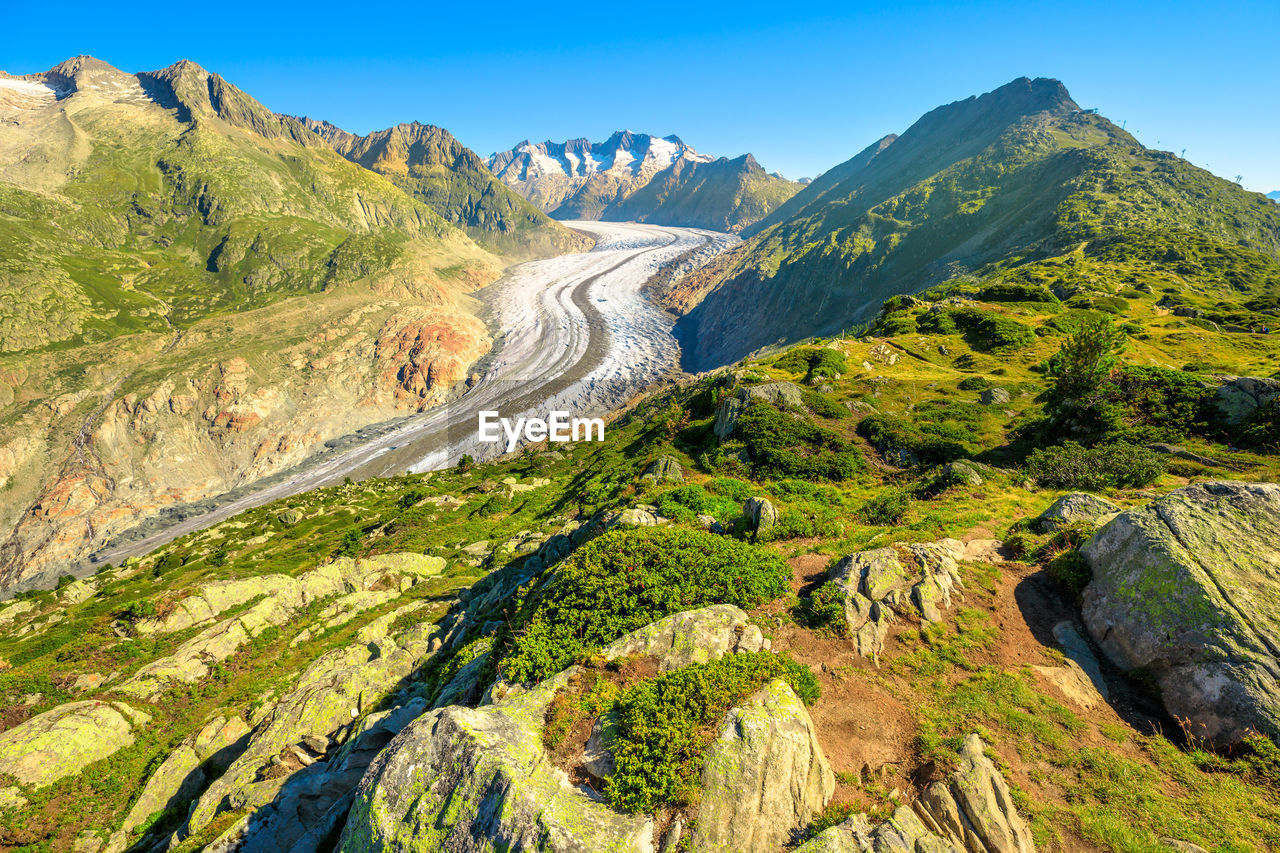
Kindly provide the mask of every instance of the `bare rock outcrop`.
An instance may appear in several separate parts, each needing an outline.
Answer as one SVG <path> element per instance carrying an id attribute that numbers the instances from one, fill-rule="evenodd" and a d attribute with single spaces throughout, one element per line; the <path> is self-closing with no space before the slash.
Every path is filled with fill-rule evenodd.
<path id="1" fill-rule="evenodd" d="M 0 773 L 8 775 L 27 785 L 41 787 L 77 773 L 92 763 L 106 758 L 134 742 L 134 728 L 148 722 L 149 716 L 122 703 L 90 700 L 64 704 L 36 716 L 0 734 Z"/>
<path id="2" fill-rule="evenodd" d="M 927 622 L 942 622 L 942 611 L 951 608 L 953 595 L 963 589 L 957 561 L 967 558 L 968 553 L 965 545 L 957 540 L 945 539 L 938 542 L 906 545 L 910 560 L 905 565 L 897 549 L 890 547 L 855 553 L 836 564 L 829 572 L 829 579 L 835 583 L 844 596 L 844 615 L 847 631 L 854 640 L 858 654 L 875 658 L 881 652 L 889 627 L 897 617 L 911 611 Z"/>
<path id="3" fill-rule="evenodd" d="M 797 849 L 796 853 L 1034 853 L 1035 847 L 1027 822 L 1017 811 L 1005 780 L 985 754 L 985 746 L 977 734 L 971 734 L 966 739 L 961 750 L 959 767 L 948 780 L 932 783 L 913 804 L 899 806 L 888 820 L 873 828 L 864 815 L 859 814 L 827 830 Z"/>
<path id="4" fill-rule="evenodd" d="M 775 679 L 728 713 L 718 737 L 707 754 L 702 774 L 703 795 L 691 839 L 692 850 L 733 850 L 742 853 L 772 853 L 779 850 L 823 809 L 835 790 L 835 778 L 817 740 L 815 728 L 803 703 L 786 682 Z"/>
<path id="5" fill-rule="evenodd" d="M 1254 731 L 1280 738 L 1280 549 L 1280 484 L 1213 482 L 1187 486 L 1140 507 L 1124 512 L 1105 525 L 1081 550 L 1094 575 L 1084 592 L 1082 612 L 1089 633 L 1112 662 L 1124 670 L 1144 669 L 1158 682 L 1165 709 L 1175 717 L 1189 721 L 1195 733 L 1223 745 L 1235 742 Z"/>

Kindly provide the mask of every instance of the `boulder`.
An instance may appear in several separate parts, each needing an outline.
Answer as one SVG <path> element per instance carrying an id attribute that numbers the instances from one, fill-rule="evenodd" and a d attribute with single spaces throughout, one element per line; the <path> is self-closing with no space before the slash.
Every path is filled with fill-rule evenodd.
<path id="1" fill-rule="evenodd" d="M 785 381 L 779 381 L 757 385 L 740 389 L 737 396 L 745 408 L 760 402 L 767 402 L 783 409 L 804 409 L 803 389 L 794 383 Z"/>
<path id="2" fill-rule="evenodd" d="M 980 402 L 984 405 L 1002 405 L 1009 402 L 1011 398 L 1010 393 L 1005 389 L 1001 387 L 992 387 L 982 391 L 979 398 Z"/>
<path id="3" fill-rule="evenodd" d="M 1121 508 L 1108 500 L 1088 493 L 1074 492 L 1060 497 L 1035 519 L 1033 527 L 1040 532 L 1052 532 L 1074 523 L 1081 522 L 1097 525 L 1104 519 L 1119 512 Z"/>
<path id="4" fill-rule="evenodd" d="M 718 439 L 724 440 L 731 434 L 736 426 L 737 419 L 743 408 L 742 402 L 735 397 L 724 398 L 717 410 L 716 417 L 713 427 L 713 432 Z"/>
<path id="5" fill-rule="evenodd" d="M 1214 404 L 1222 418 L 1230 425 L 1238 425 L 1257 409 L 1269 404 L 1280 396 L 1280 380 L 1268 378 L 1250 377 L 1218 376 L 1219 383 L 1214 393 Z"/>
<path id="6" fill-rule="evenodd" d="M 783 680 L 774 680 L 728 713 L 717 738 L 706 755 L 703 771 L 701 803 L 689 848 L 696 850 L 732 850 L 741 853 L 773 853 L 781 849 L 822 810 L 835 791 L 835 779 L 819 745 L 812 721 L 801 700 Z"/>
<path id="7" fill-rule="evenodd" d="M 1082 613 L 1090 635 L 1111 661 L 1124 670 L 1145 669 L 1159 685 L 1164 706 L 1172 716 L 1189 720 L 1195 733 L 1225 746 L 1255 731 L 1280 738 L 1280 547 L 1280 484 L 1213 482 L 1184 487 L 1141 507 L 1121 513 L 1100 529 L 1080 550 L 1092 571 L 1092 580 L 1084 591 Z"/>
<path id="8" fill-rule="evenodd" d="M 966 486 L 975 488 L 983 485 L 985 481 L 981 466 L 977 463 L 958 460 L 947 463 L 939 468 L 928 488 L 931 493 L 938 493 L 953 486 Z"/>
<path id="9" fill-rule="evenodd" d="M 796 849 L 796 853 L 972 853 L 1034 853 L 1035 847 L 1028 825 L 1015 808 L 1007 783 L 984 753 L 985 746 L 977 734 L 970 734 L 962 745 L 960 766 L 947 781 L 933 782 L 913 804 L 899 806 L 888 820 L 875 827 L 871 826 L 865 815 L 857 814 Z"/>
<path id="10" fill-rule="evenodd" d="M 848 635 L 854 639 L 856 651 L 863 656 L 876 657 L 880 652 L 890 624 L 900 615 L 913 612 L 924 621 L 941 622 L 943 610 L 951 608 L 951 595 L 963 588 L 957 561 L 971 557 L 965 545 L 956 540 L 945 539 L 935 543 L 920 543 L 904 546 L 911 557 L 912 566 L 903 563 L 896 548 L 884 548 L 855 553 L 841 560 L 828 571 L 828 578 L 843 592 L 845 625 Z"/>
<path id="11" fill-rule="evenodd" d="M 767 498 L 757 496 L 748 499 L 743 505 L 743 513 L 749 521 L 751 531 L 757 534 L 774 526 L 778 519 L 778 514 L 774 506 Z"/>
<path id="12" fill-rule="evenodd" d="M 761 651 L 766 645 L 760 630 L 749 625 L 747 614 L 735 606 L 722 604 L 673 614 L 630 633 L 608 645 L 601 653 L 608 660 L 641 656 L 658 658 L 660 672 L 664 672 L 690 665 L 719 659 L 728 653 L 742 651 Z"/>
<path id="13" fill-rule="evenodd" d="M 677 460 L 669 456 L 662 456 L 649 465 L 641 478 L 642 482 L 647 481 L 655 483 L 670 482 L 678 483 L 684 480 L 682 467 Z"/>
<path id="14" fill-rule="evenodd" d="M 64 704 L 31 718 L 0 734 L 0 774 L 6 774 L 27 785 L 41 787 L 77 773 L 92 763 L 106 758 L 134 742 L 133 728 L 147 723 L 150 717 L 122 703 L 90 700 Z"/>

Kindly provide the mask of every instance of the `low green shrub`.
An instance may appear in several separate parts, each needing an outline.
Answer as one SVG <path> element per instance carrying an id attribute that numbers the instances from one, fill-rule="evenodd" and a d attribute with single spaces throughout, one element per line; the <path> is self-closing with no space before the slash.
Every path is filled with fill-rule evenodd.
<path id="1" fill-rule="evenodd" d="M 783 678 L 806 704 L 812 704 L 820 696 L 817 681 L 808 669 L 783 656 L 762 652 L 729 655 L 715 662 L 696 664 L 656 677 L 626 690 L 612 706 L 616 721 L 613 751 L 616 771 L 606 780 L 604 794 L 609 805 L 627 813 L 652 813 L 665 806 L 697 803 L 703 759 L 726 713 L 772 679 Z"/>
<path id="2" fill-rule="evenodd" d="M 582 654 L 595 651 L 626 633 L 673 613 L 724 602 L 748 609 L 785 593 L 792 572 L 774 551 L 706 532 L 675 527 L 612 530 L 584 545 L 558 565 L 551 577 L 527 596 L 512 620 L 515 630 L 507 635 L 500 667 L 509 681 L 536 682 L 565 668 Z"/>
<path id="3" fill-rule="evenodd" d="M 986 286 L 979 291 L 978 298 L 983 301 L 994 302 L 1032 302 L 1057 303 L 1058 299 L 1045 288 L 1041 286 L 1007 282 L 1001 282 Z"/>
<path id="4" fill-rule="evenodd" d="M 858 517 L 864 524 L 878 526 L 889 526 L 898 524 L 909 510 L 912 500 L 912 494 L 906 489 L 891 487 L 881 491 L 866 501 L 858 511 Z"/>
<path id="5" fill-rule="evenodd" d="M 828 635 L 842 637 L 848 635 L 848 624 L 845 618 L 845 594 L 835 581 L 826 581 L 806 598 L 802 599 L 797 609 L 799 619 L 806 627 Z"/>
<path id="6" fill-rule="evenodd" d="M 1051 488 L 1076 489 L 1091 491 L 1122 487 L 1138 487 L 1150 484 L 1164 472 L 1166 463 L 1165 456 L 1144 447 L 1124 443 L 1110 444 L 1087 448 L 1073 442 L 1033 451 L 1026 461 L 1026 471 L 1039 485 Z"/>
<path id="7" fill-rule="evenodd" d="M 739 512 L 741 501 L 736 501 L 730 498 L 710 494 L 701 486 L 694 484 L 686 484 L 662 493 L 653 500 L 661 515 L 685 523 L 693 523 L 700 514 L 710 515 L 720 519 L 734 516 Z"/>
<path id="8" fill-rule="evenodd" d="M 990 382 L 984 378 L 976 376 L 971 376 L 959 381 L 958 386 L 959 390 L 968 391 L 981 391 L 990 387 Z"/>
<path id="9" fill-rule="evenodd" d="M 876 414 L 863 418 L 856 430 L 884 455 L 901 457 L 904 453 L 911 458 L 898 460 L 909 463 L 931 465 L 940 464 L 969 456 L 969 449 L 960 441 L 952 438 L 928 434 L 915 421 L 892 415 Z"/>
<path id="10" fill-rule="evenodd" d="M 851 415 L 851 411 L 827 395 L 813 390 L 806 389 L 802 393 L 802 398 L 805 404 L 813 413 L 825 418 L 836 420 L 848 419 Z"/>
<path id="11" fill-rule="evenodd" d="M 1003 315 L 971 308 L 963 308 L 951 313 L 955 323 L 964 333 L 967 342 L 976 350 L 1003 354 L 1023 350 L 1035 344 L 1036 336 L 1032 328 L 1023 323 Z"/>
<path id="12" fill-rule="evenodd" d="M 839 351 L 823 347 L 796 347 L 783 354 L 773 363 L 774 367 L 791 373 L 802 374 L 808 379 L 819 377 L 831 378 L 847 374 L 847 363 L 845 357 Z"/>
<path id="13" fill-rule="evenodd" d="M 754 475 L 761 479 L 777 479 L 795 477 L 810 480 L 847 480 L 863 467 L 860 451 L 835 432 L 787 414 L 768 403 L 758 403 L 749 407 L 739 416 L 735 430 L 745 444 L 751 457 Z"/>

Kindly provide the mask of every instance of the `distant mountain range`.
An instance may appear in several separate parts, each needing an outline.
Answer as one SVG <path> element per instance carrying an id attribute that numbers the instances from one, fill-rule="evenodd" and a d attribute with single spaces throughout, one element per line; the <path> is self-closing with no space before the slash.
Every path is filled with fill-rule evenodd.
<path id="1" fill-rule="evenodd" d="M 713 278 L 698 282 L 701 292 L 678 294 L 679 307 L 694 306 L 677 326 L 689 369 L 704 369 L 731 362 L 760 347 L 844 329 L 874 318 L 887 298 L 950 282 L 971 284 L 1000 275 L 1071 289 L 1095 279 L 1117 282 L 1147 280 L 1150 285 L 1228 295 L 1253 294 L 1252 310 L 1273 303 L 1280 291 L 1280 208 L 1167 152 L 1150 151 L 1105 118 L 1079 108 L 1060 81 L 1020 78 L 992 92 L 934 109 L 899 136 L 888 135 L 824 174 L 742 233 L 750 240 Z"/>
<path id="2" fill-rule="evenodd" d="M 1266 194 L 1268 198 L 1274 201 L 1280 202 L 1280 190 Z"/>
<path id="3" fill-rule="evenodd" d="M 487 166 L 502 182 L 557 219 L 631 220 L 736 231 L 757 221 L 799 190 L 801 185 L 765 171 L 750 153 L 734 159 L 709 157 L 694 150 L 676 136 L 658 137 L 621 130 L 601 144 L 578 138 L 561 143 L 524 141 L 512 149 L 489 156 Z"/>

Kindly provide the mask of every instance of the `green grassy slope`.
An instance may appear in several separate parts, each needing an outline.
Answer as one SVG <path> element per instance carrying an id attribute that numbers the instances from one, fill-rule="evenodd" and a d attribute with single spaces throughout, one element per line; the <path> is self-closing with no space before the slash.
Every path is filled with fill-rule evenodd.
<path id="1" fill-rule="evenodd" d="M 885 139 L 823 176 L 758 225 L 753 239 L 702 303 L 681 322 L 682 340 L 696 342 L 685 355 L 694 368 L 730 361 L 760 346 L 868 321 L 885 298 L 964 276 L 980 278 L 1028 264 L 1067 258 L 1078 251 L 1103 274 L 1112 264 L 1156 278 L 1172 275 L 1184 283 L 1189 296 L 1269 302 L 1280 266 L 1280 208 L 1168 153 L 1149 151 L 1103 117 L 1079 110 L 1058 81 L 1019 79 L 989 94 L 933 110 L 899 137 Z"/>

